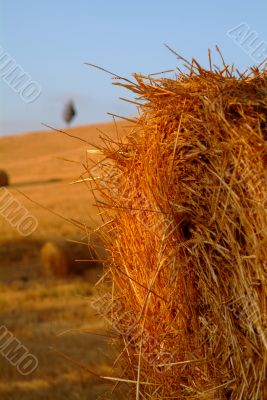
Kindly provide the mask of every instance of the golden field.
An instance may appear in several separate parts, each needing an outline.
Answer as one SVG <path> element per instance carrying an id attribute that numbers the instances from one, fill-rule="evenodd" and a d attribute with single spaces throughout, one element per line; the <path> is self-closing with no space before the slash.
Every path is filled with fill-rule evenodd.
<path id="1" fill-rule="evenodd" d="M 88 144 L 58 132 L 51 131 L 31 133 L 0 138 L 0 169 L 5 169 L 10 177 L 9 191 L 38 221 L 38 229 L 28 237 L 23 237 L 0 215 L 0 288 L 1 292 L 0 307 L 1 322 L 38 360 L 38 369 L 29 376 L 23 376 L 0 354 L 0 398 L 7 400 L 33 400 L 41 399 L 50 400 L 72 399 L 87 400 L 106 397 L 105 392 L 110 390 L 111 386 L 87 371 L 86 367 L 99 375 L 112 375 L 110 345 L 105 337 L 95 334 L 104 332 L 105 326 L 90 305 L 90 300 L 94 294 L 94 283 L 99 277 L 101 272 L 89 274 L 87 279 L 80 277 L 61 279 L 50 279 L 42 277 L 39 252 L 43 242 L 49 239 L 60 238 L 84 240 L 84 235 L 77 227 L 52 213 L 57 213 L 68 219 L 76 220 L 91 227 L 100 223 L 94 198 L 84 183 L 72 185 L 69 183 L 79 178 L 83 170 L 81 165 L 86 159 L 86 150 L 93 147 Z M 99 142 L 100 131 L 114 137 L 117 131 L 112 123 L 94 126 L 86 126 L 69 129 L 69 133 L 95 144 Z"/>

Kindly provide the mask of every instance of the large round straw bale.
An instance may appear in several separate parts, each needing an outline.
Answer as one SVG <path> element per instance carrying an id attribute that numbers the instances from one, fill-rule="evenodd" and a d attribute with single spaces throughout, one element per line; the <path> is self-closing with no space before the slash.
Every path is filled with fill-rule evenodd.
<path id="1" fill-rule="evenodd" d="M 95 182 L 100 208 L 106 221 L 103 232 L 110 257 L 105 276 L 112 281 L 112 294 L 99 297 L 99 305 L 106 317 L 110 319 L 121 339 L 120 359 L 122 375 L 117 377 L 129 381 L 133 399 L 178 399 L 265 400 L 267 395 L 267 209 L 267 73 L 256 69 L 241 75 L 225 64 L 222 70 L 204 70 L 194 60 L 187 73 L 182 73 L 173 79 L 135 75 L 136 82 L 125 81 L 125 86 L 137 94 L 140 105 L 140 114 L 126 140 L 112 145 L 110 139 L 102 150 L 106 157 L 103 171 L 107 169 L 107 159 L 109 159 L 112 173 Z"/>
<path id="2" fill-rule="evenodd" d="M 7 171 L 1 170 L 0 171 L 0 187 L 3 186 L 8 186 L 9 184 L 9 178 L 7 173 L 5 172 Z"/>
<path id="3" fill-rule="evenodd" d="M 45 275 L 65 276 L 70 274 L 77 275 L 83 275 L 93 268 L 99 268 L 101 265 L 100 256 L 97 252 L 98 246 L 94 244 L 95 248 L 85 243 L 55 239 L 54 240 L 46 242 L 41 249 L 41 259 L 43 271 Z"/>

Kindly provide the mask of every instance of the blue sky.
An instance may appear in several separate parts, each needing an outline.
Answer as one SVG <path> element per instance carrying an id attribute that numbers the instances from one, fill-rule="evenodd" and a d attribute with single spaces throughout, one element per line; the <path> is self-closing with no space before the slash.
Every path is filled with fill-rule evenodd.
<path id="1" fill-rule="evenodd" d="M 96 0 L 0 0 L 0 46 L 43 88 L 40 95 L 33 103 L 27 103 L 0 78 L 0 135 L 18 133 L 31 130 L 43 130 L 42 122 L 58 127 L 64 126 L 62 119 L 62 109 L 67 98 L 74 98 L 78 113 L 75 124 L 86 124 L 111 120 L 107 112 L 123 115 L 132 115 L 136 112 L 132 106 L 118 99 L 119 96 L 130 96 L 124 89 L 114 86 L 109 75 L 84 65 L 85 62 L 95 63 L 116 73 L 128 77 L 133 72 L 149 73 L 177 67 L 177 60 L 162 44 L 167 43 L 185 57 L 189 59 L 194 57 L 203 64 L 207 66 L 207 50 L 218 44 L 228 63 L 234 63 L 241 70 L 256 63 L 249 54 L 236 44 L 234 40 L 227 36 L 227 31 L 243 22 L 256 32 L 260 41 L 267 41 L 267 0 L 257 1 L 238 0 L 221 2 L 209 0 L 134 0 Z M 218 61 L 214 54 L 214 63 Z"/>

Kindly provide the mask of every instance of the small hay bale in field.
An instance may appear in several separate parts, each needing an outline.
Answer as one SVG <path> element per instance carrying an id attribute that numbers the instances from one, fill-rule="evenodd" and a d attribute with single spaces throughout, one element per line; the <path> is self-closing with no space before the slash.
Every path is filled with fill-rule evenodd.
<path id="1" fill-rule="evenodd" d="M 9 178 L 7 173 L 5 172 L 7 171 L 1 170 L 0 171 L 0 187 L 7 186 L 9 185 Z"/>
<path id="2" fill-rule="evenodd" d="M 41 249 L 41 257 L 42 271 L 44 275 L 49 276 L 54 276 L 63 277 L 67 276 L 69 272 L 69 268 L 67 256 L 62 245 L 52 241 L 47 241 Z"/>
<path id="3" fill-rule="evenodd" d="M 99 268 L 101 264 L 99 257 L 96 251 L 93 247 L 83 243 L 59 240 L 48 241 L 44 244 L 41 250 L 41 262 L 44 275 L 51 276 L 59 276 L 63 277 L 69 275 L 84 275 L 89 270 L 95 268 Z"/>
<path id="4" fill-rule="evenodd" d="M 112 283 L 112 295 L 99 297 L 99 307 L 115 327 L 119 337 L 121 377 L 129 382 L 133 399 L 181 399 L 262 400 L 267 398 L 267 307 L 267 186 L 266 182 L 267 158 L 267 73 L 254 68 L 247 74 L 239 75 L 226 65 L 222 70 L 204 70 L 194 60 L 187 73 L 181 73 L 173 79 L 147 77 L 134 75 L 136 82 L 120 83 L 138 95 L 140 114 L 131 132 L 123 142 L 113 143 L 107 140 L 103 146 L 104 163 L 97 165 L 99 175 L 110 166 L 108 175 L 94 181 L 102 215 L 106 215 L 106 224 L 103 233 L 110 258 L 106 266 L 106 276 Z"/>

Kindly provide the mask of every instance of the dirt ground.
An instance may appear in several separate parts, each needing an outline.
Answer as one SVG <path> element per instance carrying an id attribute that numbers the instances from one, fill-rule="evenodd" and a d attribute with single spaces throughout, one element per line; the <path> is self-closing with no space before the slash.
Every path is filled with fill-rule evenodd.
<path id="1" fill-rule="evenodd" d="M 86 162 L 86 151 L 91 145 L 59 133 L 49 132 L 41 132 L 0 138 L 0 169 L 5 169 L 9 173 L 11 185 L 7 190 L 38 220 L 38 228 L 28 237 L 22 237 L 0 214 L 0 326 L 5 326 L 38 360 L 38 368 L 30 376 L 22 376 L 0 353 L 0 398 L 6 400 L 74 400 L 117 399 L 121 398 L 119 394 L 110 395 L 112 385 L 95 375 L 108 376 L 114 375 L 112 368 L 112 347 L 107 337 L 100 335 L 106 332 L 105 322 L 98 317 L 90 304 L 95 292 L 94 284 L 101 276 L 101 269 L 90 270 L 86 277 L 46 278 L 41 274 L 40 249 L 45 240 L 57 238 L 84 240 L 84 234 L 77 227 L 52 213 L 61 214 L 64 218 L 76 220 L 94 229 L 101 221 L 97 209 L 94 205 L 95 200 L 85 183 L 70 185 L 71 182 L 80 177 L 83 172 L 82 163 Z M 101 126 L 88 126 L 73 128 L 68 132 L 92 143 L 98 143 L 99 129 L 111 136 L 116 136 L 115 126 L 106 124 Z M 88 370 L 93 371 L 96 375 L 91 374 Z"/>

